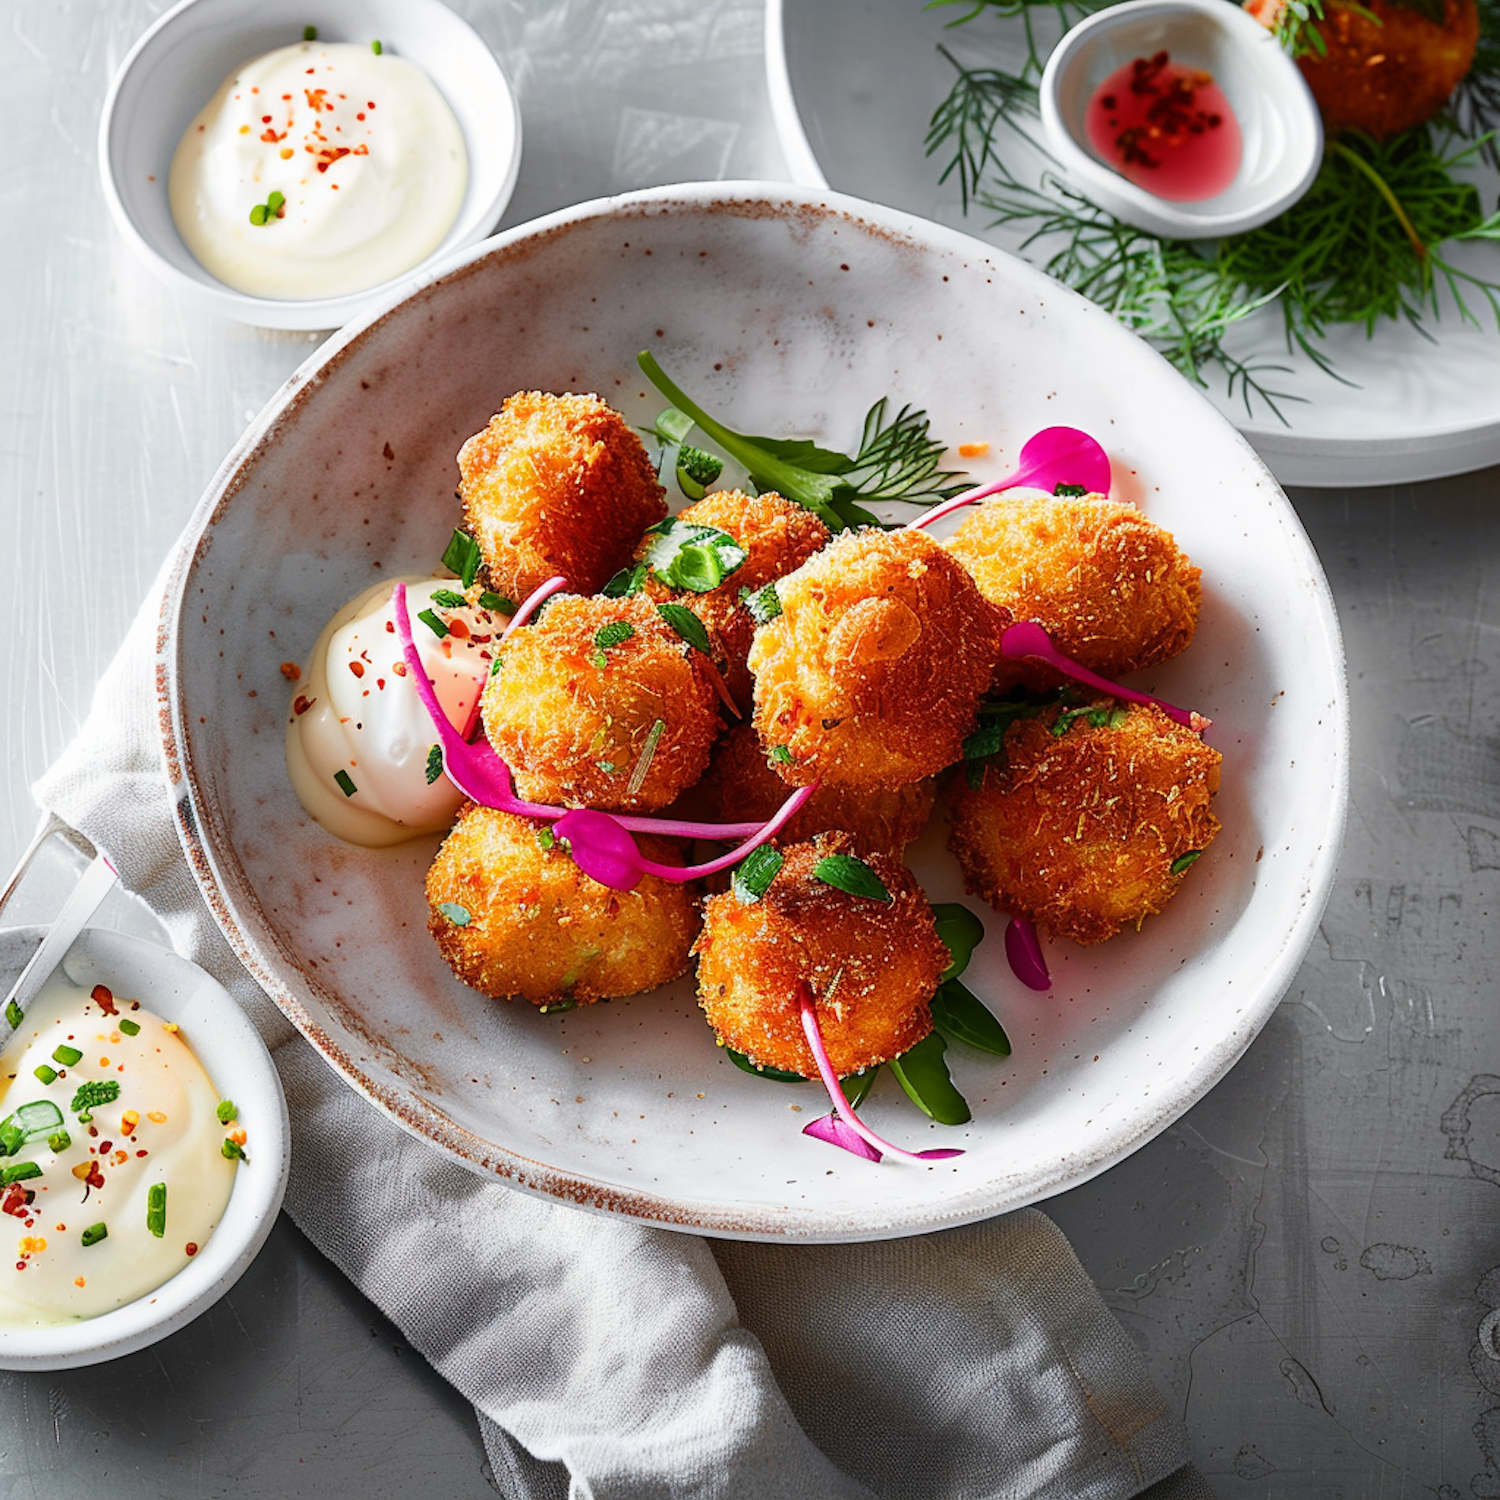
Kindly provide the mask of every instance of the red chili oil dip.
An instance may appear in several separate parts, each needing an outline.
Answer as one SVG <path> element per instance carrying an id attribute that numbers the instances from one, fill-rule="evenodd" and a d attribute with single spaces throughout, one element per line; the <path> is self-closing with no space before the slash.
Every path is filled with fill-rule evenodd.
<path id="1" fill-rule="evenodd" d="M 1216 196 L 1230 186 L 1238 172 L 1242 153 L 1241 130 L 1224 94 L 1208 72 L 1173 62 L 1165 50 L 1148 57 L 1138 57 L 1109 76 L 1096 91 L 1087 108 L 1086 125 L 1089 142 L 1105 162 L 1130 181 L 1161 198 L 1172 201 L 1197 201 Z"/>

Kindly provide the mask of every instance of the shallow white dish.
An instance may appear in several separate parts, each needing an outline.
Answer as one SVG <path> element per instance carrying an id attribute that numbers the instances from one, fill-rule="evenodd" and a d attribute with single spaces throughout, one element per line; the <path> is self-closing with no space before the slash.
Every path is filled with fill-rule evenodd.
<path id="1" fill-rule="evenodd" d="M 1015 259 L 952 231 L 839 196 L 766 184 L 703 184 L 591 203 L 497 237 L 435 283 L 335 338 L 268 404 L 221 466 L 187 530 L 164 605 L 160 687 L 165 753 L 185 851 L 212 911 L 241 960 L 343 1077 L 394 1119 L 457 1159 L 537 1193 L 674 1227 L 737 1237 L 837 1240 L 898 1236 L 972 1220 L 1037 1200 L 1097 1173 L 1162 1130 L 1233 1065 L 1276 1004 L 1313 935 L 1333 877 L 1347 784 L 1346 694 L 1338 629 L 1323 574 L 1286 499 L 1245 442 L 1171 369 L 1106 315 Z M 870 1166 L 798 1133 L 820 1109 L 818 1085 L 773 1084 L 741 1074 L 714 1045 L 688 981 L 630 1000 L 553 1015 L 486 1000 L 453 981 L 427 933 L 422 881 L 436 838 L 382 851 L 340 845 L 301 812 L 283 768 L 284 660 L 302 661 L 329 613 L 375 578 L 432 567 L 456 522 L 455 453 L 515 389 L 594 390 L 646 426 L 663 405 L 634 364 L 643 347 L 706 406 L 743 430 L 855 444 L 867 408 L 882 395 L 924 407 L 948 443 L 991 442 L 975 478 L 998 478 L 1032 431 L 1063 422 L 1094 431 L 1111 453 L 1116 491 L 1174 531 L 1206 575 L 1207 600 L 1198 642 L 1143 686 L 1211 714 L 1226 767 L 1218 808 L 1226 829 L 1166 914 L 1103 947 L 1053 949 L 1054 991 L 1039 998 L 1008 975 L 995 917 L 965 981 L 994 1004 L 1016 1048 L 1008 1063 L 954 1047 L 948 1055 L 976 1118 L 958 1131 L 932 1126 L 883 1078 L 866 1105 L 872 1127 L 904 1146 L 967 1146 L 967 1156 L 927 1167 Z M 933 900 L 962 900 L 961 881 L 934 828 L 912 862 Z"/>
<path id="2" fill-rule="evenodd" d="M 953 69 L 936 50 L 940 43 L 969 66 L 1015 65 L 1023 54 L 1013 26 L 985 16 L 967 26 L 945 27 L 958 7 L 934 11 L 904 0 L 767 0 L 768 74 L 774 120 L 792 176 L 802 184 L 835 188 L 912 212 L 1020 252 L 1016 231 L 990 227 L 982 209 L 963 216 L 957 183 L 938 184 L 939 166 L 922 148 L 931 115 L 952 86 Z M 1324 345 L 1347 384 L 1326 375 L 1301 353 L 1288 353 L 1275 309 L 1236 328 L 1229 346 L 1238 358 L 1281 367 L 1268 383 L 1293 398 L 1282 405 L 1285 424 L 1261 407 L 1250 413 L 1210 370 L 1208 398 L 1243 432 L 1283 484 L 1328 487 L 1395 484 L 1466 472 L 1500 462 L 1500 335 L 1488 313 L 1470 325 L 1445 301 L 1442 319 L 1421 333 L 1407 325 L 1382 324 L 1373 338 L 1350 326 L 1331 331 Z M 1451 247 L 1456 262 L 1500 277 L 1496 246 Z M 1486 204 L 1495 200 L 1500 174 L 1479 167 L 1474 174 Z M 1046 161 L 1039 153 L 1016 160 L 1039 178 Z"/>
<path id="3" fill-rule="evenodd" d="M 1072 26 L 1049 55 L 1039 86 L 1039 103 L 1048 145 L 1067 179 L 1122 221 L 1170 238 L 1203 239 L 1244 231 L 1269 221 L 1301 197 L 1316 175 L 1322 156 L 1323 133 L 1320 115 L 1300 71 L 1266 28 L 1239 7 L 1220 0 L 1124 0 Z M 1206 71 L 1225 93 L 1242 135 L 1242 159 L 1234 181 L 1222 192 L 1204 200 L 1175 203 L 1143 189 L 1100 160 L 1088 143 L 1085 120 L 1089 103 L 1105 80 L 1136 58 L 1149 56 L 1165 50 L 1176 63 Z"/>
<path id="4" fill-rule="evenodd" d="M 491 233 L 509 200 L 520 167 L 521 135 L 520 109 L 499 63 L 477 32 L 439 0 L 256 0 L 183 0 L 156 21 L 126 55 L 110 87 L 101 117 L 98 154 L 105 197 L 116 225 L 134 251 L 160 280 L 225 316 L 259 326 L 292 330 L 332 329 L 389 299 L 393 289 L 421 277 L 431 266 Z M 340 297 L 297 300 L 254 297 L 228 288 L 199 264 L 178 235 L 167 200 L 168 168 L 181 135 L 231 70 L 252 58 L 302 39 L 305 26 L 314 25 L 321 41 L 369 42 L 372 38 L 424 70 L 444 95 L 462 131 L 469 155 L 469 183 L 460 213 L 439 246 L 408 274 L 368 290 Z"/>
<path id="5" fill-rule="evenodd" d="M 251 1135 L 250 1160 L 239 1167 L 224 1218 L 193 1260 L 155 1292 L 99 1317 L 37 1329 L 0 1329 L 0 1369 L 51 1370 L 101 1363 L 152 1345 L 207 1310 L 236 1283 L 269 1235 L 284 1197 L 290 1160 L 290 1133 L 285 1100 L 275 1068 L 261 1038 L 225 989 L 203 970 L 165 948 L 134 936 L 90 927 L 74 942 L 60 968 L 67 978 L 88 990 L 100 982 L 175 1022 L 218 1089 L 234 1100 Z M 41 938 L 40 928 L 0 929 L 0 978 L 7 988 Z"/>

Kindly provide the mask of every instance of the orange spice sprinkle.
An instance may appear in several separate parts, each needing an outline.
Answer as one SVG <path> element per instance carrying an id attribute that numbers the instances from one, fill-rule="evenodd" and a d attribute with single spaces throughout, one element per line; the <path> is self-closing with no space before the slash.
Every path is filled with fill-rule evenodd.
<path id="1" fill-rule="evenodd" d="M 986 442 L 960 444 L 958 450 L 960 457 L 970 459 L 985 456 L 990 450 L 990 443 Z"/>
<path id="2" fill-rule="evenodd" d="M 166 1123 L 168 1116 L 163 1112 L 155 1110 L 148 1112 L 147 1118 L 154 1123 Z"/>
<path id="3" fill-rule="evenodd" d="M 74 1284 L 76 1287 L 83 1288 L 86 1284 L 86 1279 L 82 1276 L 74 1278 Z"/>

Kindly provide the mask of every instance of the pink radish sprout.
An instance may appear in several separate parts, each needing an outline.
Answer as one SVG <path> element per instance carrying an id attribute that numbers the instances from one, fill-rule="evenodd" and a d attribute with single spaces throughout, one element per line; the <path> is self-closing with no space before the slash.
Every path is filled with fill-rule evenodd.
<path id="1" fill-rule="evenodd" d="M 883 1155 L 855 1132 L 836 1114 L 831 1114 L 818 1117 L 803 1128 L 803 1134 L 839 1147 L 853 1154 L 878 1163 Z"/>
<path id="2" fill-rule="evenodd" d="M 1016 977 L 1033 990 L 1044 991 L 1051 987 L 1051 979 L 1035 926 L 1028 918 L 1020 917 L 1010 919 L 1004 934 L 1004 947 L 1009 966 Z"/>
<path id="3" fill-rule="evenodd" d="M 880 1137 L 863 1124 L 844 1096 L 824 1043 L 817 1019 L 813 991 L 807 980 L 797 980 L 796 991 L 803 1030 L 815 1060 L 820 1077 L 829 1095 L 835 1113 L 844 1126 L 876 1150 L 906 1160 L 940 1160 L 954 1158 L 965 1153 L 959 1148 L 940 1148 L 914 1153 L 893 1145 Z"/>
<path id="4" fill-rule="evenodd" d="M 1060 426 L 1043 429 L 1028 440 L 1021 449 L 1018 468 L 1011 475 L 963 493 L 939 505 L 908 524 L 908 529 L 923 529 L 950 513 L 988 496 L 1008 489 L 1026 486 L 1052 491 L 1060 484 L 1080 484 L 1087 492 L 1107 494 L 1110 486 L 1110 467 L 1107 454 L 1091 436 L 1078 429 Z"/>

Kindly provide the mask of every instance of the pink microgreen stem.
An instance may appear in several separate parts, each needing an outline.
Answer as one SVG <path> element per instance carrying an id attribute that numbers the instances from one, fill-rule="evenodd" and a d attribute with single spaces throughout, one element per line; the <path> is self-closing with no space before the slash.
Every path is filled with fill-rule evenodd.
<path id="1" fill-rule="evenodd" d="M 812 987 L 804 980 L 798 980 L 796 988 L 802 1027 L 817 1066 L 820 1077 L 834 1107 L 834 1112 L 847 1128 L 878 1151 L 907 1160 L 939 1160 L 953 1158 L 964 1154 L 961 1149 L 943 1148 L 914 1153 L 893 1145 L 880 1137 L 863 1124 L 845 1098 L 822 1037 L 817 1018 Z"/>
<path id="2" fill-rule="evenodd" d="M 501 644 L 517 628 L 527 623 L 545 601 L 553 595 L 567 588 L 568 581 L 564 576 L 558 575 L 549 579 L 534 590 L 519 606 L 502 633 L 500 638 Z"/>
<path id="3" fill-rule="evenodd" d="M 1028 440 L 1021 449 L 1018 468 L 1011 475 L 963 493 L 941 504 L 908 524 L 908 529 L 923 529 L 950 513 L 981 499 L 1005 490 L 1026 486 L 1052 491 L 1060 484 L 1080 484 L 1087 492 L 1107 494 L 1110 486 L 1110 467 L 1107 454 L 1091 436 L 1078 429 L 1060 426 L 1043 429 Z"/>
<path id="4" fill-rule="evenodd" d="M 1036 928 L 1028 918 L 1011 918 L 1004 933 L 1004 948 L 1010 968 L 1019 980 L 1033 990 L 1044 991 L 1051 987 L 1051 978 Z"/>
<path id="5" fill-rule="evenodd" d="M 882 1158 L 882 1153 L 867 1142 L 855 1132 L 836 1114 L 829 1114 L 815 1119 L 802 1129 L 803 1134 L 836 1146 L 862 1158 L 878 1163 Z"/>
<path id="6" fill-rule="evenodd" d="M 1005 659 L 1013 661 L 1028 659 L 1040 660 L 1065 676 L 1124 701 L 1157 706 L 1174 721 L 1199 733 L 1211 726 L 1212 721 L 1195 712 L 1179 708 L 1159 698 L 1136 691 L 1105 678 L 1067 657 L 1057 650 L 1043 627 L 1035 621 L 1018 621 L 1004 630 L 1001 641 L 1001 653 Z"/>
<path id="7" fill-rule="evenodd" d="M 569 842 L 575 863 L 591 878 L 614 889 L 632 890 L 646 874 L 676 885 L 717 873 L 735 864 L 772 837 L 800 811 L 820 783 L 794 790 L 770 821 L 753 827 L 752 836 L 729 852 L 710 861 L 694 865 L 666 865 L 643 857 L 622 818 L 596 809 L 575 809 L 565 812 L 554 824 L 555 833 Z"/>

